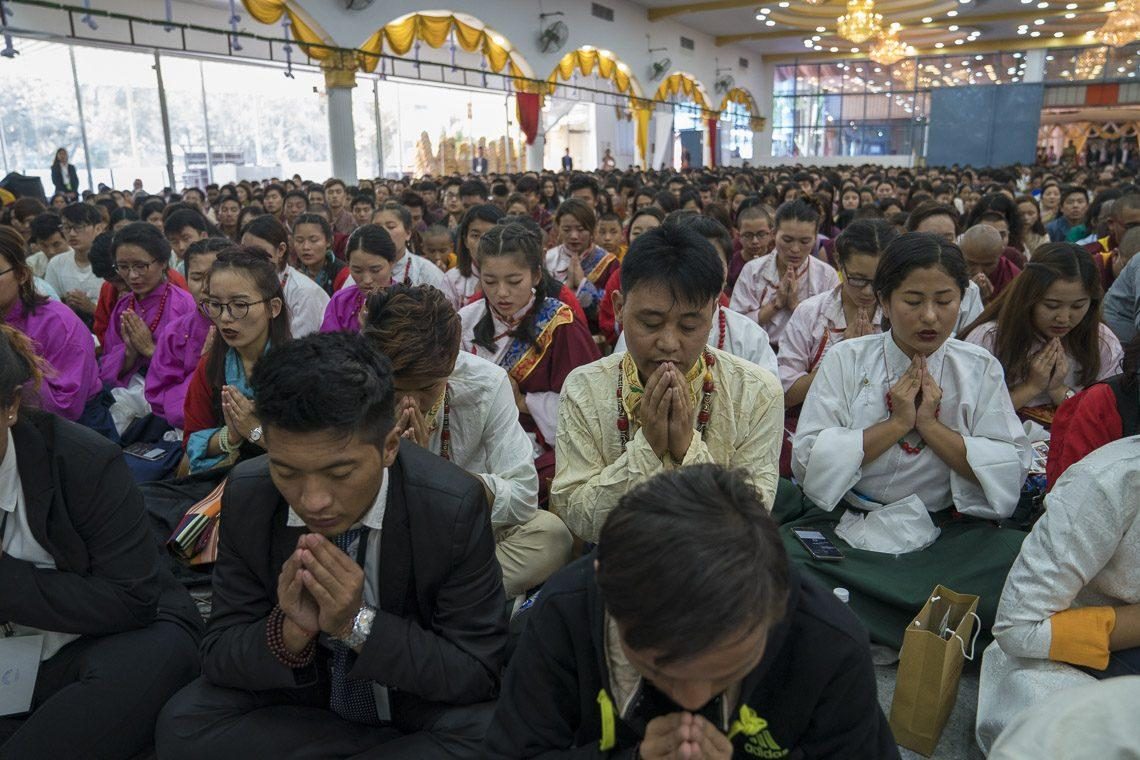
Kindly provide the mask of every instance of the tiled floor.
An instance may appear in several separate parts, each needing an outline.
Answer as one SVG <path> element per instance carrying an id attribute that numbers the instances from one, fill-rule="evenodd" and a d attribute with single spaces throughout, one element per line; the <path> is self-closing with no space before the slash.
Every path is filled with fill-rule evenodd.
<path id="1" fill-rule="evenodd" d="M 978 670 L 967 666 L 961 677 L 956 706 L 949 719 L 935 752 L 931 757 L 935 760 L 983 760 L 984 756 L 974 740 L 974 734 L 978 689 Z M 876 666 L 880 704 L 888 717 L 894 690 L 897 665 Z M 919 760 L 923 755 L 900 748 L 903 760 Z"/>

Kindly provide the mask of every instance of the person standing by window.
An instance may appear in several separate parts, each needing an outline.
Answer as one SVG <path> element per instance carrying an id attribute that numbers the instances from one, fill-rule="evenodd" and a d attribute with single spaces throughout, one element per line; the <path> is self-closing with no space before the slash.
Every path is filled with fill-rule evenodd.
<path id="1" fill-rule="evenodd" d="M 70 164 L 67 150 L 61 147 L 57 152 L 51 168 L 52 181 L 57 194 L 62 194 L 70 200 L 75 200 L 78 196 L 78 176 L 75 166 Z"/>

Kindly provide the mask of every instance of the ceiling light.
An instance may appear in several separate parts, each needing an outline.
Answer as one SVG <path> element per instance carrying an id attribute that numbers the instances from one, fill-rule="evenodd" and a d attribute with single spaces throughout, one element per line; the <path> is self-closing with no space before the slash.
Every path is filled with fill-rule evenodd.
<path id="1" fill-rule="evenodd" d="M 1036 7 L 1039 9 L 1045 9 L 1049 7 L 1049 3 L 1047 2 L 1039 2 Z"/>
<path id="2" fill-rule="evenodd" d="M 954 10 L 947 12 L 947 16 L 952 18 L 957 16 L 958 15 L 958 11 Z"/>
<path id="3" fill-rule="evenodd" d="M 925 17 L 924 16 L 921 20 L 923 24 L 929 24 L 933 22 L 933 18 L 929 16 Z"/>
<path id="4" fill-rule="evenodd" d="M 1030 36 L 1035 38 L 1040 37 L 1041 34 L 1040 31 L 1036 31 L 1030 32 Z"/>
<path id="5" fill-rule="evenodd" d="M 847 0 L 846 13 L 838 19 L 837 31 L 840 36 L 855 43 L 861 43 L 872 37 L 880 31 L 882 22 L 882 15 L 875 11 L 874 0 Z"/>
<path id="6" fill-rule="evenodd" d="M 951 32 L 955 32 L 959 30 L 959 26 L 957 25 L 952 25 L 947 28 Z"/>
<path id="7" fill-rule="evenodd" d="M 1064 18 L 1070 20 L 1076 17 L 1076 13 L 1069 12 L 1064 14 Z"/>
<path id="8" fill-rule="evenodd" d="M 1137 10 L 1135 0 L 1122 0 L 1118 8 L 1111 13 L 1103 25 L 1097 31 L 1085 35 L 1094 36 L 1107 45 L 1114 47 L 1120 47 L 1140 38 L 1140 14 Z"/>
<path id="9" fill-rule="evenodd" d="M 826 27 L 821 26 L 817 27 L 816 27 L 815 31 L 819 33 L 822 33 L 826 31 Z"/>
<path id="10" fill-rule="evenodd" d="M 952 64 L 948 62 L 944 64 L 944 69 L 948 69 L 952 68 Z"/>
<path id="11" fill-rule="evenodd" d="M 1064 37 L 1064 33 L 1060 31 L 1054 33 L 1054 38 L 1062 38 Z"/>
<path id="12" fill-rule="evenodd" d="M 1024 28 L 1018 28 L 1017 33 L 1017 34 L 1021 35 L 1025 35 L 1026 34 L 1028 30 Z"/>
<path id="13" fill-rule="evenodd" d="M 804 46 L 808 48 L 812 48 L 814 44 L 810 39 L 805 39 L 803 42 Z"/>
<path id="14" fill-rule="evenodd" d="M 858 47 L 852 47 L 851 50 L 852 53 L 858 53 L 860 52 L 860 48 Z"/>
<path id="15" fill-rule="evenodd" d="M 765 7 L 759 9 L 759 14 L 766 15 L 770 13 L 772 9 Z"/>
<path id="16" fill-rule="evenodd" d="M 769 19 L 765 21 L 765 25 L 769 27 L 775 26 L 776 22 L 771 19 Z"/>
<path id="17" fill-rule="evenodd" d="M 1068 10 L 1075 10 L 1079 7 L 1077 3 L 1069 3 L 1064 7 Z"/>
<path id="18" fill-rule="evenodd" d="M 945 46 L 943 42 L 938 42 L 936 43 L 935 44 L 935 48 L 940 49 L 944 48 Z"/>
<path id="19" fill-rule="evenodd" d="M 815 35 L 811 37 L 812 42 L 817 42 L 821 41 L 821 37 L 819 35 Z"/>
<path id="20" fill-rule="evenodd" d="M 787 8 L 791 5 L 789 4 L 791 3 L 786 0 L 784 0 L 778 3 L 778 7 L 783 8 Z"/>
<path id="21" fill-rule="evenodd" d="M 1039 18 L 1034 20 L 1033 24 L 1037 26 L 1043 25 L 1045 23 L 1044 19 Z"/>

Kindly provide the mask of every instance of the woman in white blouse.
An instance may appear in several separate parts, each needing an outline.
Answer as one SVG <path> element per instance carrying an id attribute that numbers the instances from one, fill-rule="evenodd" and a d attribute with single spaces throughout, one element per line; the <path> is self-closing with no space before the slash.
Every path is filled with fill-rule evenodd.
<path id="1" fill-rule="evenodd" d="M 793 444 L 792 469 L 814 507 L 784 525 L 785 542 L 794 561 L 822 582 L 851 590 L 851 606 L 869 628 L 872 640 L 899 647 L 906 627 L 936 584 L 982 597 L 978 612 L 987 628 L 994 618 L 998 594 L 1025 534 L 993 524 L 1013 513 L 1029 463 L 1029 446 L 1006 392 L 1001 365 L 986 351 L 951 338 L 969 276 L 959 247 L 935 235 L 909 232 L 890 243 L 879 262 L 873 284 L 888 332 L 841 341 L 823 360 L 805 400 Z M 811 526 L 829 535 L 846 557 L 838 562 L 813 561 L 791 533 L 792 528 Z"/>

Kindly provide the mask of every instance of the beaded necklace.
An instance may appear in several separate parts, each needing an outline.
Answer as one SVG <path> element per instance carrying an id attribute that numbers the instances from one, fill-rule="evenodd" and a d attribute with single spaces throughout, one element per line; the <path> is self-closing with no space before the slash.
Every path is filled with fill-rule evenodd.
<path id="1" fill-rule="evenodd" d="M 440 455 L 443 459 L 450 461 L 451 448 L 450 443 L 450 403 L 451 397 L 450 386 L 446 385 L 442 396 L 429 411 L 428 416 L 432 421 L 429 426 L 429 433 L 434 432 L 439 411 L 442 403 L 442 415 Z"/>
<path id="2" fill-rule="evenodd" d="M 717 350 L 724 350 L 726 335 L 726 327 L 727 319 L 723 308 L 718 309 L 719 327 L 719 333 L 717 345 Z"/>
<path id="3" fill-rule="evenodd" d="M 702 389 L 702 397 L 697 420 L 696 431 L 703 439 L 711 413 L 711 404 L 715 386 L 712 376 L 711 370 L 715 363 L 715 357 L 706 349 L 703 354 L 706 366 Z M 619 366 L 619 374 L 616 394 L 618 413 L 617 423 L 621 444 L 621 452 L 625 452 L 628 444 L 630 423 L 623 401 L 624 379 L 625 371 Z"/>
<path id="4" fill-rule="evenodd" d="M 148 325 L 149 331 L 153 335 L 161 321 L 166 305 L 170 290 L 168 285 L 164 285 L 164 290 L 155 317 Z M 130 302 L 126 310 L 135 312 L 137 315 L 139 312 L 139 304 L 136 294 L 132 293 Z"/>

